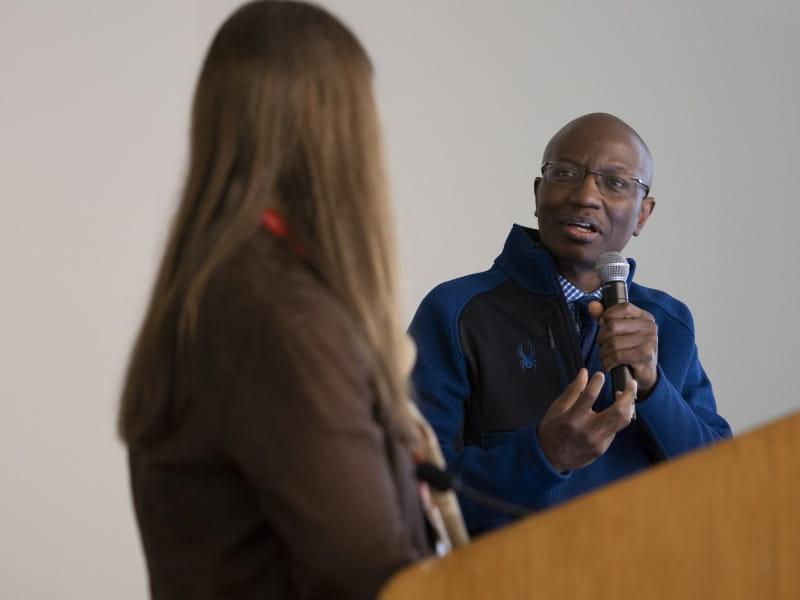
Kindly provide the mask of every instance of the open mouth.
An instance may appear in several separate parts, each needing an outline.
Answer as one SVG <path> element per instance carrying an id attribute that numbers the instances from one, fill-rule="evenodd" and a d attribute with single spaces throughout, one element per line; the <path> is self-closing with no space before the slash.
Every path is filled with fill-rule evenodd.
<path id="1" fill-rule="evenodd" d="M 592 239 L 601 233 L 600 229 L 594 221 L 585 219 L 569 219 L 562 222 L 567 234 L 574 239 L 584 241 Z"/>
<path id="2" fill-rule="evenodd" d="M 576 228 L 583 231 L 597 233 L 598 231 L 597 226 L 593 223 L 585 221 L 571 221 L 565 224 L 572 228 Z"/>

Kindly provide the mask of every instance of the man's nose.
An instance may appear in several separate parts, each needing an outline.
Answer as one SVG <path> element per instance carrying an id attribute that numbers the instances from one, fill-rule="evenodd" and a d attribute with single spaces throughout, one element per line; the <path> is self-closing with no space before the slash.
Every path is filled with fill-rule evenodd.
<path id="1" fill-rule="evenodd" d="M 579 186 L 574 191 L 571 197 L 572 202 L 579 205 L 595 208 L 600 208 L 602 201 L 602 192 L 598 184 L 598 177 L 590 172 L 587 172 Z"/>

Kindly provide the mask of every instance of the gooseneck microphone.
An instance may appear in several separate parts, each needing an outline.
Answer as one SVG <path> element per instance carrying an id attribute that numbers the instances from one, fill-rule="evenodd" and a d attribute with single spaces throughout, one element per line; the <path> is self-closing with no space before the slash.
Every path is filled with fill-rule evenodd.
<path id="1" fill-rule="evenodd" d="M 453 490 L 459 493 L 480 505 L 490 509 L 510 516 L 521 517 L 529 514 L 531 510 L 518 505 L 511 504 L 484 493 L 466 484 L 456 475 L 441 469 L 431 463 L 423 462 L 416 465 L 416 473 L 417 479 L 426 483 L 435 490 L 441 492 Z"/>
<path id="2" fill-rule="evenodd" d="M 601 280 L 602 300 L 603 308 L 607 309 L 617 304 L 628 302 L 628 296 L 627 279 L 630 267 L 624 256 L 618 252 L 606 252 L 599 257 L 595 267 Z M 633 377 L 629 366 L 623 365 L 618 365 L 611 370 L 612 387 L 615 392 L 624 390 L 628 382 Z"/>

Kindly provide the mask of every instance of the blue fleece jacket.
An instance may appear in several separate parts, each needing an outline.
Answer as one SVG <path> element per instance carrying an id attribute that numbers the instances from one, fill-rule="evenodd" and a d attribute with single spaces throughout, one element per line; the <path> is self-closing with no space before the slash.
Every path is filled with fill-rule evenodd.
<path id="1" fill-rule="evenodd" d="M 468 485 L 511 502 L 539 511 L 646 468 L 657 459 L 669 458 L 731 435 L 727 422 L 718 414 L 710 382 L 699 361 L 691 313 L 684 304 L 663 292 L 633 283 L 634 262 L 630 260 L 629 301 L 653 315 L 659 327 L 658 380 L 648 399 L 637 403 L 637 422 L 619 432 L 606 453 L 585 468 L 565 473 L 556 472 L 546 459 L 539 444 L 537 429 L 541 416 L 582 365 L 576 337 L 550 254 L 539 243 L 538 232 L 515 224 L 500 255 L 489 270 L 440 284 L 423 300 L 409 329 L 418 346 L 418 360 L 413 376 L 420 408 L 435 430 L 450 468 Z M 485 508 L 463 497 L 459 498 L 470 533 L 479 533 L 510 521 L 510 517 Z M 613 395 L 608 380 L 595 409 L 610 405 Z M 601 367 L 589 364 L 590 372 Z"/>

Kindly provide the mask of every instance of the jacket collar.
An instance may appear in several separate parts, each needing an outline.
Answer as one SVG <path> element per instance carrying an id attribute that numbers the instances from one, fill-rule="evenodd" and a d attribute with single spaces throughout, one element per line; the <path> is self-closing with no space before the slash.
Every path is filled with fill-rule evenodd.
<path id="1" fill-rule="evenodd" d="M 507 238 L 502 252 L 495 260 L 495 264 L 503 269 L 515 280 L 530 292 L 540 294 L 556 295 L 562 293 L 558 281 L 554 263 L 551 255 L 541 243 L 538 230 L 514 224 Z M 627 258 L 630 268 L 628 279 L 628 286 L 632 283 L 636 265 L 633 259 Z"/>

